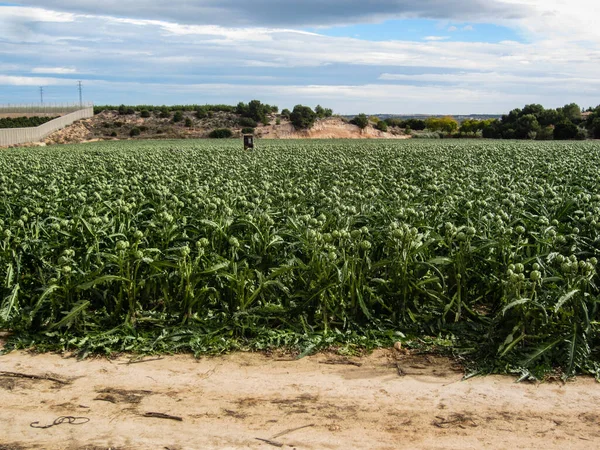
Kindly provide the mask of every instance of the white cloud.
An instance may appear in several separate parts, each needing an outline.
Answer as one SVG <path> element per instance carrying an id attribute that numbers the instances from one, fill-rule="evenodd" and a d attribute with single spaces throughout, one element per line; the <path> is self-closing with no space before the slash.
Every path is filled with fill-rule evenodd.
<path id="1" fill-rule="evenodd" d="M 76 68 L 66 67 L 36 67 L 31 70 L 31 73 L 38 74 L 76 74 L 77 72 Z"/>
<path id="2" fill-rule="evenodd" d="M 63 86 L 72 85 L 74 81 L 60 78 L 40 77 L 14 76 L 0 75 L 0 85 L 11 86 Z"/>
<path id="3" fill-rule="evenodd" d="M 458 30 L 459 29 L 455 26 L 452 26 L 448 27 L 447 31 L 452 32 L 454 32 Z"/>
<path id="4" fill-rule="evenodd" d="M 474 27 L 471 25 L 467 25 L 462 28 L 463 31 L 474 31 Z"/>
<path id="5" fill-rule="evenodd" d="M 423 40 L 430 41 L 443 41 L 451 38 L 448 36 L 427 36 L 423 38 L 425 39 Z"/>
<path id="6" fill-rule="evenodd" d="M 212 24 L 182 24 L 165 20 L 58 13 L 38 8 L 0 7 L 0 60 L 0 86 L 26 86 L 55 85 L 72 87 L 73 82 L 59 76 L 77 73 L 93 73 L 96 80 L 86 80 L 86 86 L 95 93 L 98 102 L 111 95 L 137 95 L 139 103 L 190 101 L 188 93 L 201 102 L 207 97 L 219 102 L 256 98 L 278 104 L 289 101 L 288 107 L 303 101 L 319 103 L 319 95 L 339 112 L 395 112 L 501 112 L 533 101 L 550 106 L 575 101 L 588 105 L 600 103 L 600 92 L 596 80 L 600 59 L 600 37 L 593 41 L 594 30 L 569 33 L 570 28 L 588 24 L 587 19 L 574 12 L 574 22 L 555 29 L 559 16 L 552 14 L 552 7 L 562 9 L 558 0 L 549 0 L 549 8 L 532 0 L 522 0 L 540 11 L 549 11 L 547 17 L 533 16 L 514 20 L 528 35 L 527 42 L 448 42 L 449 36 L 427 36 L 420 41 L 370 41 L 357 38 L 328 36 L 282 27 L 227 26 Z M 472 25 L 455 21 L 467 32 Z M 31 74 L 48 74 L 56 77 L 32 77 Z M 5 98 L 12 89 L 3 89 Z M 226 84 L 210 84 L 219 80 Z M 586 35 L 587 43 L 579 42 Z"/>

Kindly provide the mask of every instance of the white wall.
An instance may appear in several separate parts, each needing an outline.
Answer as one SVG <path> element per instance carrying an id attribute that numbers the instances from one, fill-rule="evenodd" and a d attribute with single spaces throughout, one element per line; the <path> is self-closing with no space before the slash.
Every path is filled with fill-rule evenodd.
<path id="1" fill-rule="evenodd" d="M 42 140 L 54 132 L 63 128 L 81 119 L 93 117 L 93 107 L 89 107 L 63 116 L 36 127 L 5 129 L 0 129 L 0 146 L 6 146 L 25 143 L 38 142 Z"/>

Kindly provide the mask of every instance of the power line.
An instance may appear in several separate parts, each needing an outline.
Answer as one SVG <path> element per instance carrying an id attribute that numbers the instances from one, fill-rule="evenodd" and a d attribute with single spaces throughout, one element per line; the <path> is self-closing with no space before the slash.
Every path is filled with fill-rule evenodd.
<path id="1" fill-rule="evenodd" d="M 43 97 L 43 88 L 41 85 L 39 88 L 40 94 L 40 98 L 42 106 L 44 102 Z"/>
<path id="2" fill-rule="evenodd" d="M 78 81 L 79 99 L 80 107 L 84 106 L 83 105 L 82 98 L 82 81 Z"/>

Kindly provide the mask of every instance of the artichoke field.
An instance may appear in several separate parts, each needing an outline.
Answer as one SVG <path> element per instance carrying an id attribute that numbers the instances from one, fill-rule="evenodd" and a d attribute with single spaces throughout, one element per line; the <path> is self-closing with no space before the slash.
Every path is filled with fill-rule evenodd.
<path id="1" fill-rule="evenodd" d="M 245 343 L 251 348 L 305 344 L 309 349 L 350 339 L 359 347 L 373 340 L 434 338 L 446 342 L 455 352 L 499 371 L 520 371 L 526 376 L 538 376 L 549 371 L 600 373 L 599 302 L 597 262 L 600 252 L 600 144 L 594 142 L 426 141 L 261 141 L 259 151 L 243 152 L 239 141 L 116 142 L 34 149 L 13 149 L 0 152 L 0 327 L 13 331 L 12 346 L 47 348 L 74 348 L 84 352 L 121 350 L 206 352 L 229 348 L 227 342 Z"/>

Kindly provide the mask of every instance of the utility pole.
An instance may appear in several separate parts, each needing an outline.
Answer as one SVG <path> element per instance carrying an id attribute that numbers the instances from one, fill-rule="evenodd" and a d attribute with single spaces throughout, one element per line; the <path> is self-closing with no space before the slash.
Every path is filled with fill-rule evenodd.
<path id="1" fill-rule="evenodd" d="M 39 88 L 40 94 L 40 98 L 42 106 L 44 104 L 43 95 L 43 88 L 41 85 Z"/>
<path id="2" fill-rule="evenodd" d="M 82 81 L 78 81 L 79 99 L 80 107 L 84 106 L 83 105 L 82 98 Z"/>

